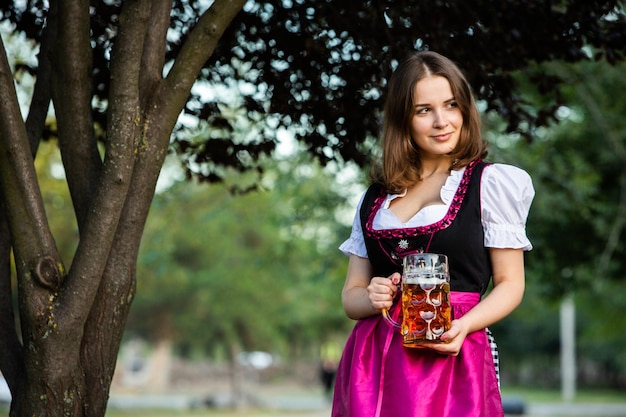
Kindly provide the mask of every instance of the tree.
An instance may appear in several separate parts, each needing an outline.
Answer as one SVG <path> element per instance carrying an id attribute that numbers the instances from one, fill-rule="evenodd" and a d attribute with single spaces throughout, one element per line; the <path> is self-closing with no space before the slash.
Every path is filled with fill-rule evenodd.
<path id="1" fill-rule="evenodd" d="M 559 345 L 557 304 L 564 296 L 573 295 L 577 305 L 578 336 L 577 347 L 581 365 L 579 374 L 581 385 L 593 383 L 605 387 L 619 388 L 626 370 L 626 358 L 622 351 L 626 321 L 612 312 L 626 309 L 626 303 L 619 297 L 624 291 L 626 271 L 626 247 L 623 242 L 626 213 L 626 125 L 622 116 L 626 108 L 620 100 L 616 100 L 613 92 L 626 87 L 622 74 L 626 68 L 623 62 L 612 67 L 590 62 L 568 65 L 552 62 L 541 65 L 539 69 L 549 67 L 548 71 L 557 71 L 568 82 L 563 91 L 564 106 L 559 109 L 560 123 L 556 126 L 538 131 L 533 144 L 504 142 L 503 149 L 496 146 L 503 141 L 494 140 L 495 146 L 491 148 L 497 155 L 496 159 L 523 166 L 532 175 L 536 193 L 528 224 L 528 232 L 535 249 L 527 255 L 527 287 L 525 299 L 520 307 L 505 323 L 492 326 L 496 336 L 511 358 L 505 362 L 512 368 L 527 366 L 531 361 L 537 371 L 557 375 Z M 534 372 L 526 382 L 552 384 L 558 381 Z"/>
<path id="2" fill-rule="evenodd" d="M 553 97 L 545 108 L 536 109 L 521 100 L 509 71 L 524 69 L 529 63 L 557 59 L 574 61 L 598 57 L 612 62 L 623 59 L 626 33 L 622 2 L 573 0 L 555 3 L 518 1 L 430 2 L 416 5 L 414 1 L 319 1 L 313 6 L 301 0 L 244 1 L 238 0 L 193 1 L 135 0 L 92 1 L 82 0 L 34 0 L 27 2 L 5 2 L 0 8 L 3 17 L 40 46 L 38 66 L 20 65 L 9 69 L 4 45 L 0 45 L 0 188 L 3 200 L 0 228 L 0 365 L 14 396 L 11 415 L 103 416 L 119 343 L 135 288 L 135 267 L 140 239 L 172 131 L 177 131 L 174 147 L 186 161 L 189 173 L 211 182 L 221 180 L 229 165 L 241 171 L 255 167 L 254 160 L 274 149 L 277 127 L 288 126 L 323 163 L 335 159 L 367 164 L 370 138 L 378 133 L 378 116 L 388 73 L 408 49 L 435 48 L 462 63 L 488 108 L 506 116 L 509 129 L 532 133 L 532 127 L 549 123 L 560 101 L 557 74 L 534 73 L 536 89 Z M 79 241 L 71 261 L 60 257 L 48 223 L 33 164 L 39 141 L 51 137 L 58 142 L 79 228 Z M 233 130 L 233 120 L 225 116 L 223 96 L 208 100 L 193 86 L 197 77 L 212 85 L 227 83 L 242 90 L 247 117 L 254 121 L 269 117 L 267 127 L 242 143 L 229 135 L 191 142 L 176 125 L 181 109 L 225 131 Z M 26 121 L 22 119 L 13 80 L 23 72 L 36 72 L 36 83 Z M 15 257 L 20 330 L 16 330 L 12 299 L 10 253 Z M 45 125 L 50 102 L 54 108 L 56 125 Z"/>
<path id="3" fill-rule="evenodd" d="M 92 74 L 102 69 L 93 67 L 90 31 L 90 8 L 89 1 L 52 1 L 49 9 L 30 3 L 27 12 L 45 13 L 31 23 L 41 25 L 44 18 L 36 86 L 27 120 L 23 121 L 4 47 L 0 47 L 0 173 L 3 207 L 0 257 L 2 261 L 0 365 L 13 394 L 11 416 L 103 416 L 122 334 L 135 288 L 135 266 L 141 235 L 173 127 L 201 68 L 212 53 L 221 34 L 246 1 L 240 0 L 217 0 L 196 20 L 165 77 L 166 37 L 170 22 L 171 1 L 127 1 L 119 14 L 114 45 L 109 45 L 111 81 L 107 82 L 106 129 L 103 156 L 99 151 L 94 128 Z M 56 132 L 80 233 L 80 239 L 69 268 L 60 256 L 49 228 L 33 164 L 50 102 L 54 105 L 57 124 Z M 9 254 L 12 249 L 16 265 L 21 341 L 15 328 L 10 285 Z"/>

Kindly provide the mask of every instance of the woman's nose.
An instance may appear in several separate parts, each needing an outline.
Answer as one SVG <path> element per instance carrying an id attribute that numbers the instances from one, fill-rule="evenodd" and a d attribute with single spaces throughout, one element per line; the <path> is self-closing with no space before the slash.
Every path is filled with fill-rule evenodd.
<path id="1" fill-rule="evenodd" d="M 445 118 L 443 113 L 439 111 L 435 112 L 434 113 L 435 117 L 433 125 L 436 128 L 443 128 L 447 126 L 448 124 L 447 119 Z"/>

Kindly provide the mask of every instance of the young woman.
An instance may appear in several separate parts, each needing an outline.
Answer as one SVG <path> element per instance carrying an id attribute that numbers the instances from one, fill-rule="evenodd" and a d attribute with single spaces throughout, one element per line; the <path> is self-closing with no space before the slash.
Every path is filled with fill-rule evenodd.
<path id="1" fill-rule="evenodd" d="M 524 251 L 533 248 L 525 233 L 525 224 L 534 192 L 529 174 L 511 165 L 485 163 L 486 147 L 481 135 L 479 115 L 467 79 L 452 61 L 434 52 L 420 52 L 411 55 L 400 64 L 390 79 L 385 107 L 382 141 L 383 158 L 374 181 L 359 203 L 351 235 L 339 248 L 349 256 L 349 267 L 342 295 L 342 302 L 347 315 L 357 322 L 348 340 L 338 369 L 333 404 L 332 417 L 503 417 L 497 372 L 487 327 L 511 313 L 521 302 L 524 290 Z M 416 251 L 448 255 L 453 316 L 451 328 L 440 337 L 447 343 L 429 343 L 424 349 L 404 348 L 401 333 L 382 318 L 381 310 L 398 308 L 397 296 L 403 256 Z M 494 287 L 486 293 L 491 280 Z"/>

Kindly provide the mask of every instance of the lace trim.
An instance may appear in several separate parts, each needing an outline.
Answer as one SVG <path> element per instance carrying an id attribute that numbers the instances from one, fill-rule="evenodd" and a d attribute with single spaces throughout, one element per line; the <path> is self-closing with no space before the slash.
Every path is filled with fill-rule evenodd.
<path id="1" fill-rule="evenodd" d="M 381 239 L 400 239 L 411 236 L 432 234 L 450 226 L 458 213 L 460 209 L 468 188 L 475 167 L 481 161 L 477 160 L 471 162 L 467 167 L 458 188 L 446 214 L 443 219 L 430 225 L 420 226 L 413 228 L 407 228 L 385 229 L 377 230 L 373 228 L 374 217 L 384 202 L 386 197 L 386 192 L 383 190 L 375 200 L 370 210 L 366 224 L 366 229 L 364 232 L 367 237 Z"/>

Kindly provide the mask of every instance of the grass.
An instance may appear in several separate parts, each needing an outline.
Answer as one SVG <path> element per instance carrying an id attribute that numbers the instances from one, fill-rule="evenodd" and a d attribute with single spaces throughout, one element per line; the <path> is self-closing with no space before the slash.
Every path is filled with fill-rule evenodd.
<path id="1" fill-rule="evenodd" d="M 111 409 L 107 412 L 106 417 L 242 417 L 246 416 L 253 417 L 328 417 L 330 410 L 288 411 L 246 409 L 241 411 L 225 409 L 207 409 L 187 410 L 165 409 L 152 410 L 140 408 L 142 409 Z M 506 388 L 503 392 L 504 398 L 519 397 L 528 403 L 556 403 L 561 402 L 561 394 L 559 390 L 550 390 L 523 388 Z M 578 390 L 574 403 L 617 403 L 626 404 L 626 392 L 605 390 Z M 8 411 L 4 407 L 0 407 L 0 417 L 8 417 Z"/>
<path id="2" fill-rule="evenodd" d="M 140 410 L 129 411 L 116 410 L 107 412 L 106 417 L 244 417 L 308 417 L 329 415 L 330 411 L 325 413 L 319 412 L 316 413 L 303 411 L 283 411 L 267 410 L 263 411 L 259 410 L 244 410 L 240 411 L 228 410 L 198 410 L 194 411 L 172 410 L 145 410 Z"/>
<path id="3" fill-rule="evenodd" d="M 503 397 L 523 397 L 527 402 L 542 403 L 562 402 L 562 396 L 560 390 L 548 390 L 524 388 L 511 388 L 509 389 L 503 389 Z M 622 391 L 608 390 L 578 390 L 573 403 L 626 403 L 626 392 Z"/>
<path id="4" fill-rule="evenodd" d="M 245 416 L 258 417 L 326 417 L 330 415 L 330 410 L 297 411 L 255 410 L 247 409 L 242 411 L 228 410 L 143 410 L 110 410 L 105 417 L 241 417 Z M 561 403 L 561 392 L 557 390 L 551 390 L 520 388 L 510 388 L 503 392 L 503 397 L 521 397 L 526 403 Z M 626 403 L 626 392 L 602 390 L 578 390 L 574 403 L 622 403 Z"/>

